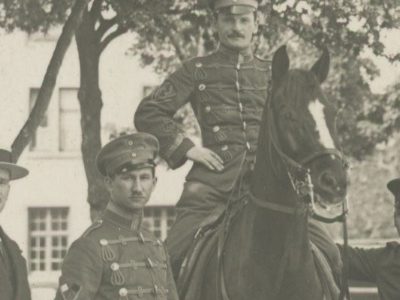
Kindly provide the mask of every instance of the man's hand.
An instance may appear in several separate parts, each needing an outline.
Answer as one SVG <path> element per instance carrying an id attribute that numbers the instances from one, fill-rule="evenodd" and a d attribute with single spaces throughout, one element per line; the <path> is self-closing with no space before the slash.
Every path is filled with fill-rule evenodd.
<path id="1" fill-rule="evenodd" d="M 223 165 L 223 161 L 216 153 L 211 150 L 204 147 L 198 146 L 194 146 L 186 153 L 186 157 L 192 161 L 201 163 L 211 170 L 213 170 L 222 171 L 224 167 Z"/>
<path id="2" fill-rule="evenodd" d="M 396 198 L 395 204 L 394 219 L 394 223 L 400 237 L 400 199 L 398 199 Z"/>

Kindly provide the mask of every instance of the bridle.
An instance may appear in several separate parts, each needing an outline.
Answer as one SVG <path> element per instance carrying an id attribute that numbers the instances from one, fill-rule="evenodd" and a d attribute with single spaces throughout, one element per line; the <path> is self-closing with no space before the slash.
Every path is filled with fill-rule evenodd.
<path id="1" fill-rule="evenodd" d="M 267 101 L 267 124 L 270 140 L 269 146 L 271 155 L 273 149 L 277 153 L 279 157 L 283 162 L 286 168 L 286 172 L 292 187 L 297 197 L 298 201 L 302 200 L 308 204 L 305 208 L 297 207 L 292 207 L 283 204 L 263 201 L 255 196 L 250 192 L 248 195 L 250 200 L 257 206 L 286 214 L 299 215 L 309 212 L 312 217 L 319 221 L 327 223 L 342 222 L 343 226 L 343 238 L 344 242 L 342 279 L 339 300 L 345 299 L 350 300 L 350 296 L 348 284 L 348 243 L 347 216 L 348 211 L 347 200 L 343 201 L 341 214 L 333 218 L 328 218 L 318 214 L 315 208 L 316 206 L 313 186 L 310 171 L 306 166 L 318 159 L 328 156 L 332 156 L 340 160 L 345 168 L 348 168 L 348 164 L 341 151 L 334 149 L 322 149 L 311 154 L 302 159 L 298 162 L 294 160 L 282 151 L 274 133 L 276 133 L 275 120 L 272 108 L 272 85 L 270 81 L 268 86 Z M 227 289 L 225 283 L 222 258 L 224 251 L 224 246 L 226 238 L 225 232 L 229 226 L 229 221 L 218 239 L 218 258 L 217 273 L 218 283 L 217 285 L 220 289 L 220 293 L 223 300 L 229 300 Z M 278 288 L 283 275 L 283 267 L 278 273 L 275 286 Z"/>
<path id="2" fill-rule="evenodd" d="M 272 100 L 273 94 L 271 90 L 272 84 L 269 87 L 267 103 L 267 124 L 270 141 L 269 145 L 270 149 L 270 155 L 274 151 L 282 161 L 286 169 L 287 175 L 298 200 L 309 204 L 304 208 L 298 207 L 290 207 L 286 205 L 277 203 L 262 201 L 250 193 L 250 198 L 252 202 L 261 207 L 287 214 L 303 214 L 308 211 L 311 217 L 321 222 L 328 223 L 341 222 L 343 226 L 343 242 L 344 248 L 342 260 L 343 260 L 343 266 L 342 279 L 339 299 L 350 299 L 348 283 L 348 268 L 349 264 L 348 259 L 348 232 L 347 223 L 348 203 L 347 196 L 342 203 L 340 214 L 331 218 L 320 215 L 316 209 L 316 204 L 314 192 L 314 187 L 311 178 L 310 169 L 306 167 L 316 160 L 328 156 L 332 156 L 341 161 L 346 170 L 349 166 L 341 151 L 335 148 L 327 149 L 322 149 L 309 155 L 297 162 L 282 151 L 276 137 L 276 126 L 272 106 Z M 271 156 L 270 161 L 272 162 Z"/>

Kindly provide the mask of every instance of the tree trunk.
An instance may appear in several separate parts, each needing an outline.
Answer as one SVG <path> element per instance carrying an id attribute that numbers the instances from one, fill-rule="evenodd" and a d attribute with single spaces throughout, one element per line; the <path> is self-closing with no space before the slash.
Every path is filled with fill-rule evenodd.
<path id="1" fill-rule="evenodd" d="M 19 158 L 23 151 L 30 142 L 32 137 L 36 131 L 48 107 L 55 86 L 59 71 L 63 61 L 66 52 L 69 47 L 72 38 L 77 28 L 82 20 L 82 15 L 90 0 L 76 0 L 69 16 L 64 26 L 61 34 L 58 40 L 41 85 L 36 102 L 26 122 L 15 139 L 11 147 L 13 156 L 13 161 L 16 162 Z"/>
<path id="2" fill-rule="evenodd" d="M 103 105 L 101 92 L 99 84 L 100 38 L 96 35 L 95 28 L 95 22 L 96 16 L 88 12 L 85 12 L 83 20 L 76 34 L 76 40 L 78 49 L 80 64 L 80 87 L 78 97 L 80 105 L 81 113 L 82 143 L 81 147 L 83 162 L 88 184 L 88 191 L 87 200 L 90 206 L 90 214 L 92 221 L 96 219 L 104 209 L 109 200 L 109 194 L 103 183 L 103 179 L 97 170 L 95 162 L 96 156 L 101 147 L 101 110 Z"/>

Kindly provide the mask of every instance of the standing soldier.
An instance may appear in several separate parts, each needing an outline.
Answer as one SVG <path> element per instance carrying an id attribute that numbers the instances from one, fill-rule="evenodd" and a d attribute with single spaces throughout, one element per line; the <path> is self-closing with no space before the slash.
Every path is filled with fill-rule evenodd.
<path id="1" fill-rule="evenodd" d="M 0 227 L 0 300 L 30 300 L 31 296 L 27 273 L 26 260 L 22 257 L 20 248 L 18 246 Z M 8 199 L 10 188 L 10 181 L 24 177 L 28 174 L 28 170 L 22 167 L 12 163 L 11 154 L 8 150 L 0 149 L 0 212 L 2 212 Z"/>
<path id="2" fill-rule="evenodd" d="M 270 75 L 270 62 L 254 56 L 252 46 L 253 35 L 258 31 L 258 20 L 257 16 L 258 0 L 209 0 L 209 5 L 214 13 L 214 26 L 218 34 L 220 44 L 218 50 L 206 57 L 196 57 L 184 63 L 182 67 L 167 78 L 163 84 L 141 102 L 135 114 L 134 123 L 138 130 L 153 134 L 160 140 L 160 154 L 172 169 L 178 168 L 188 160 L 193 161 L 193 166 L 186 179 L 185 187 L 177 206 L 177 219 L 168 236 L 167 243 L 174 275 L 177 276 L 181 264 L 200 224 L 204 223 L 210 215 L 217 211 L 222 211 L 230 197 L 237 198 L 248 190 L 251 172 L 254 164 L 259 130 L 263 109 L 266 102 Z M 190 102 L 199 123 L 202 135 L 202 146 L 196 146 L 189 138 L 185 137 L 179 125 L 174 122 L 173 117 L 177 110 Z M 328 239 L 324 233 L 325 244 L 331 247 L 323 253 L 333 253 L 331 261 L 338 261 L 339 255 L 334 243 Z"/>
<path id="3" fill-rule="evenodd" d="M 368 249 L 348 247 L 347 249 L 349 265 L 349 279 L 373 283 L 377 284 L 380 300 L 396 300 L 400 299 L 400 243 L 393 241 L 387 243 L 386 247 L 383 247 Z M 390 181 L 387 185 L 388 188 L 392 193 L 395 199 L 394 212 L 394 224 L 400 236 L 400 178 L 397 178 Z M 344 250 L 343 246 L 339 245 L 340 250 L 343 252 Z"/>
<path id="4" fill-rule="evenodd" d="M 114 300 L 143 299 L 174 300 L 178 299 L 168 260 L 167 254 L 160 240 L 156 239 L 148 230 L 142 227 L 143 208 L 149 199 L 157 180 L 155 176 L 155 160 L 159 148 L 157 139 L 152 135 L 144 133 L 137 133 L 117 138 L 103 147 L 97 157 L 97 168 L 105 178 L 106 187 L 110 193 L 111 199 L 102 218 L 89 227 L 83 235 L 73 243 L 64 260 L 56 300 L 81 300 L 110 299 Z"/>

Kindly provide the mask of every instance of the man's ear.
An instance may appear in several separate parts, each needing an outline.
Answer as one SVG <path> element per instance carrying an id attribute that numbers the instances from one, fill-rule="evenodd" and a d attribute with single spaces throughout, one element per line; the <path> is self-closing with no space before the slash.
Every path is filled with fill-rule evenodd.
<path id="1" fill-rule="evenodd" d="M 104 177 L 104 184 L 107 190 L 111 193 L 112 187 L 112 178 L 108 176 Z"/>
<path id="2" fill-rule="evenodd" d="M 253 32 L 253 33 L 255 36 L 258 32 L 260 28 L 260 20 L 262 19 L 263 15 L 261 12 L 257 11 L 254 16 L 255 16 L 255 28 Z"/>
<path id="3" fill-rule="evenodd" d="M 155 187 L 158 181 L 158 179 L 155 175 L 153 178 L 153 189 Z"/>

